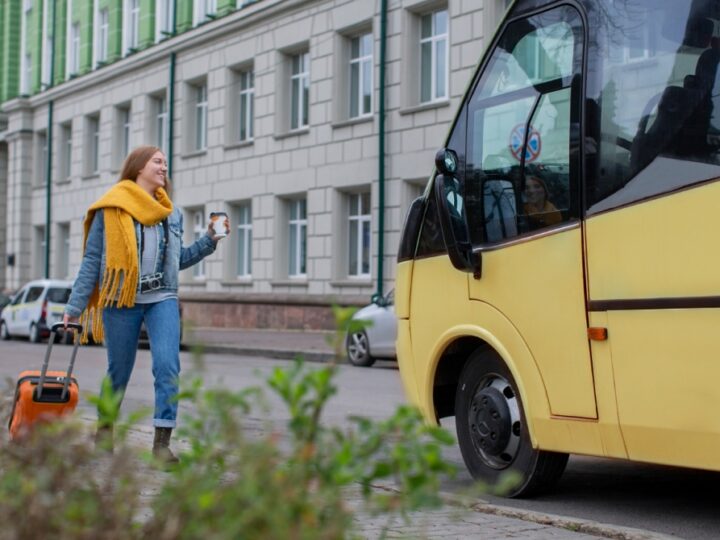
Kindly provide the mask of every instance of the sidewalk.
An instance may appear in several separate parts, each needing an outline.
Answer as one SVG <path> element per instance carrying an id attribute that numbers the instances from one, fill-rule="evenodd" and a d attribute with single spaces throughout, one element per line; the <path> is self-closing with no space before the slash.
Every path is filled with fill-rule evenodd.
<path id="1" fill-rule="evenodd" d="M 280 359 L 292 359 L 299 355 L 303 356 L 305 360 L 319 362 L 328 361 L 333 358 L 333 349 L 327 341 L 334 337 L 334 332 L 328 331 L 276 330 L 267 329 L 221 328 L 196 327 L 187 330 L 183 338 L 183 345 L 190 350 L 196 347 L 204 352 L 213 353 L 224 353 L 254 356 L 265 356 Z"/>
<path id="2" fill-rule="evenodd" d="M 388 526 L 388 516 L 372 516 L 362 511 L 363 500 L 358 486 L 351 486 L 345 493 L 345 502 L 355 513 L 355 531 L 362 539 L 377 540 L 383 538 L 413 540 L 466 539 L 497 540 L 513 539 L 520 540 L 583 540 L 598 539 L 637 540 L 670 540 L 674 537 L 637 529 L 604 524 L 592 521 L 527 511 L 491 504 L 483 500 L 463 501 L 451 495 L 442 495 L 447 503 L 440 509 L 410 513 L 408 524 L 400 518 L 395 519 L 383 537 L 383 532 Z M 151 503 L 168 473 L 149 467 L 146 463 L 137 462 L 147 480 L 146 486 L 141 495 L 145 510 L 140 518 L 149 520 Z M 150 446 L 153 435 L 150 426 L 134 426 L 129 433 L 128 443 L 139 448 Z M 172 445 L 181 448 L 186 445 L 186 441 L 177 438 Z M 86 418 L 90 425 L 94 419 Z M 387 487 L 374 488 L 387 491 Z"/>
<path id="3" fill-rule="evenodd" d="M 492 504 L 479 500 L 471 504 L 457 500 L 452 494 L 445 494 L 446 505 L 443 509 L 414 514 L 410 526 L 398 520 L 389 531 L 388 538 L 427 539 L 475 539 L 584 540 L 592 538 L 609 538 L 627 540 L 669 539 L 671 537 L 643 530 L 616 526 L 579 519 L 533 512 Z M 257 356 L 281 359 L 292 359 L 299 355 L 308 361 L 325 362 L 333 359 L 333 352 L 328 340 L 334 336 L 334 332 L 318 331 L 205 328 L 200 327 L 187 330 L 182 344 L 190 351 L 197 347 L 204 352 Z M 356 520 L 358 529 L 363 538 L 374 539 L 379 538 L 383 527 L 387 525 L 386 519 L 359 514 Z M 351 495 L 357 490 L 350 490 L 348 503 L 353 507 L 359 507 L 361 499 L 358 493 Z M 146 435 L 136 434 L 149 441 L 152 437 L 149 431 Z"/>

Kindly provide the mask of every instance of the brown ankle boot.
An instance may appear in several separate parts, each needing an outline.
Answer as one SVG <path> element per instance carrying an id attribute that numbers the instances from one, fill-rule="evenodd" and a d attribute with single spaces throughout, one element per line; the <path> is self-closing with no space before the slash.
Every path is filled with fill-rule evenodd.
<path id="1" fill-rule="evenodd" d="M 174 464 L 179 462 L 179 460 L 170 449 L 169 445 L 172 432 L 172 428 L 162 427 L 156 427 L 153 445 L 153 456 L 158 460 L 166 464 Z"/>
<path id="2" fill-rule="evenodd" d="M 94 437 L 94 441 L 96 450 L 112 454 L 114 449 L 113 432 L 113 424 L 105 424 L 103 425 L 98 425 L 97 430 Z"/>

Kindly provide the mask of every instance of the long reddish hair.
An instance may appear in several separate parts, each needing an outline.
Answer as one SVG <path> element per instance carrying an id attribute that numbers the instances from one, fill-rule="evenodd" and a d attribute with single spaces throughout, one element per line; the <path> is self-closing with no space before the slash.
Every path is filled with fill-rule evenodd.
<path id="1" fill-rule="evenodd" d="M 132 150 L 125 159 L 118 182 L 127 179 L 136 182 L 139 173 L 151 159 L 156 152 L 160 152 L 164 153 L 158 146 L 144 145 Z M 166 176 L 164 187 L 169 196 L 171 193 L 171 186 L 169 177 Z"/>

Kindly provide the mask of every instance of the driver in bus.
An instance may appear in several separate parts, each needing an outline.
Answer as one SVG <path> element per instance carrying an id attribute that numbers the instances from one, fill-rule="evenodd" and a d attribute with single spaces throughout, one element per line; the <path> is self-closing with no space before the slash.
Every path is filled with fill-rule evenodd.
<path id="1" fill-rule="evenodd" d="M 548 190 L 545 182 L 539 177 L 535 175 L 526 177 L 525 188 L 523 194 L 524 205 L 523 203 L 524 212 L 527 216 L 530 230 L 534 230 L 540 228 L 556 224 L 562 222 L 562 214 L 548 199 Z"/>

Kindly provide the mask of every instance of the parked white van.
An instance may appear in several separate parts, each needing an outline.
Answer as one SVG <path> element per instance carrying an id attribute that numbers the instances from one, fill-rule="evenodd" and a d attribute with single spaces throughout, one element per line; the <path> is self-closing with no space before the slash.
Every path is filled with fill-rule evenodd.
<path id="1" fill-rule="evenodd" d="M 20 336 L 28 337 L 31 342 L 37 343 L 49 336 L 50 328 L 53 324 L 62 320 L 64 307 L 69 297 L 72 286 L 72 281 L 54 280 L 36 280 L 28 283 L 14 296 L 12 300 L 0 313 L 0 338 L 8 341 L 11 337 Z"/>

